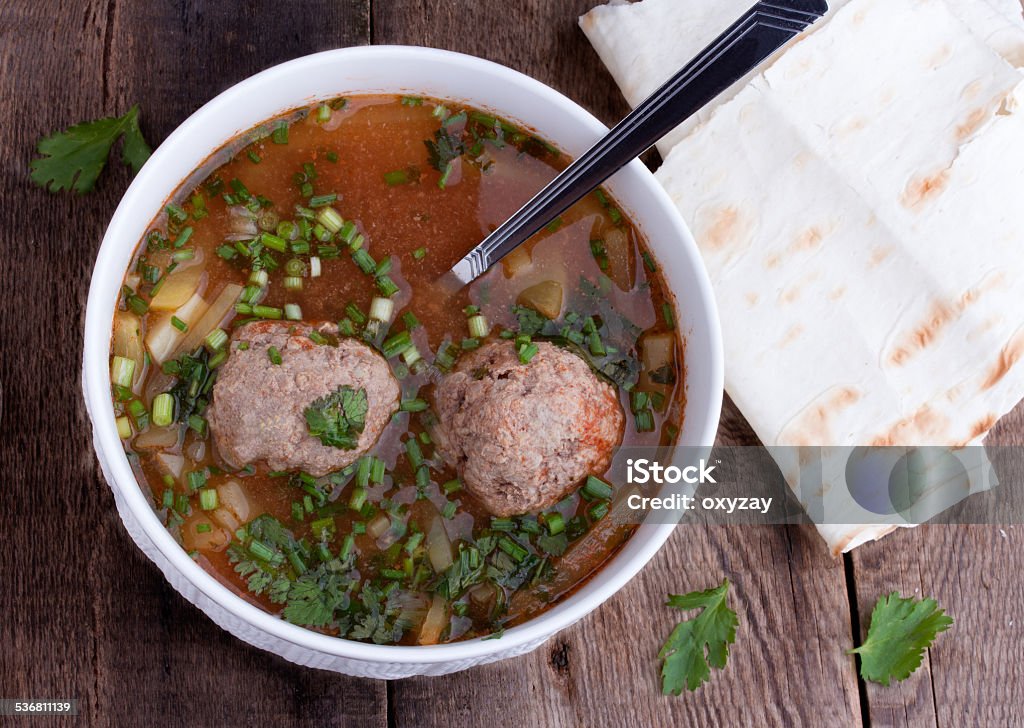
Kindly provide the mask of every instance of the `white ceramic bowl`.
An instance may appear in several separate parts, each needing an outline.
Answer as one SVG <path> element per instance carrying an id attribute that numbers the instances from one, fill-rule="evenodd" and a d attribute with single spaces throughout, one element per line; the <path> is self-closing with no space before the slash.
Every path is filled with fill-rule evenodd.
<path id="1" fill-rule="evenodd" d="M 420 674 L 439 675 L 525 653 L 593 610 L 617 591 L 647 563 L 671 533 L 673 525 L 644 523 L 612 561 L 572 596 L 532 621 L 506 631 L 501 639 L 467 641 L 435 646 L 379 646 L 334 638 L 298 627 L 271 615 L 237 597 L 194 562 L 162 526 L 132 473 L 117 433 L 109 386 L 109 347 L 112 318 L 124 272 L 152 218 L 192 171 L 213 151 L 238 134 L 282 112 L 327 98 L 364 93 L 412 93 L 465 102 L 522 123 L 575 157 L 608 129 L 575 103 L 540 82 L 496 64 L 459 54 L 423 48 L 376 46 L 327 51 L 275 66 L 234 86 L 196 111 L 159 147 L 129 187 L 106 231 L 93 273 L 86 316 L 83 387 L 94 431 L 95 449 L 124 524 L 140 548 L 158 566 L 176 590 L 236 637 L 300 664 L 359 676 L 396 678 Z M 712 292 L 693 238 L 664 191 L 641 163 L 636 161 L 614 176 L 608 187 L 646 236 L 677 298 L 679 322 L 686 338 L 687 399 L 681 445 L 711 445 L 720 413 L 723 368 L 719 326 Z"/>

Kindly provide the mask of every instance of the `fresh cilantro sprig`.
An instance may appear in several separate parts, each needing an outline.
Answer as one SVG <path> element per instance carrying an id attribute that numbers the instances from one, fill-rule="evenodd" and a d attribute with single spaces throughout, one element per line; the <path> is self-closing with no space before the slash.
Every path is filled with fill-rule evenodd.
<path id="1" fill-rule="evenodd" d="M 105 166 L 113 144 L 123 136 L 122 160 L 137 174 L 150 155 L 151 150 L 141 133 L 138 122 L 139 108 L 135 105 L 121 117 L 106 118 L 79 124 L 40 140 L 36 149 L 41 156 L 31 162 L 31 178 L 36 184 L 53 192 L 70 189 L 81 194 L 92 190 L 99 175 Z"/>
<path id="2" fill-rule="evenodd" d="M 659 653 L 659 658 L 663 660 L 662 671 L 662 693 L 679 695 L 684 687 L 690 691 L 695 691 L 710 678 L 710 668 L 725 669 L 729 652 L 728 645 L 734 643 L 738 621 L 736 613 L 728 607 L 727 598 L 729 583 L 728 578 L 719 586 L 712 589 L 680 595 L 670 595 L 666 605 L 683 610 L 703 609 L 696 618 L 681 622 L 675 627 Z"/>
<path id="3" fill-rule="evenodd" d="M 860 655 L 861 661 L 860 674 L 862 678 L 888 686 L 892 679 L 903 681 L 921 665 L 924 650 L 930 647 L 937 635 L 946 630 L 953 624 L 953 619 L 945 614 L 934 599 L 928 598 L 923 599 L 903 598 L 895 591 L 879 599 L 873 611 L 867 637 L 862 645 L 847 652 Z"/>
<path id="4" fill-rule="evenodd" d="M 318 438 L 326 446 L 349 450 L 354 449 L 364 428 L 368 405 L 365 389 L 356 390 L 346 386 L 342 386 L 330 394 L 315 400 L 304 412 L 309 434 Z"/>

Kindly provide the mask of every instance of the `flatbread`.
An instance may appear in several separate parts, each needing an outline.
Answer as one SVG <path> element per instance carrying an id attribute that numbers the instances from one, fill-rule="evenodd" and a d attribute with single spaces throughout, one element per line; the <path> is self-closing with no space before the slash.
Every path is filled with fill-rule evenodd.
<path id="1" fill-rule="evenodd" d="M 715 290 L 723 326 L 727 390 L 765 445 L 956 445 L 977 443 L 1024 395 L 1024 275 L 1024 204 L 1024 123 L 1022 79 L 1006 39 L 1024 31 L 993 2 L 926 0 L 852 0 L 821 28 L 792 47 L 672 149 L 657 176 L 688 221 L 701 248 Z M 818 529 L 836 554 L 892 530 L 893 525 L 845 523 L 843 494 L 833 508 Z M 783 473 L 804 502 L 794 464 L 779 458 Z"/>
<path id="2" fill-rule="evenodd" d="M 631 3 L 624 0 L 612 0 L 607 4 L 596 7 L 580 18 L 580 26 L 609 70 L 629 104 L 635 107 L 752 6 L 752 0 L 646 0 Z M 1018 0 L 949 0 L 950 11 L 959 16 L 975 34 L 1016 66 L 1024 66 L 1024 20 Z M 707 120 L 717 106 L 732 99 L 757 73 L 753 71 L 659 142 L 658 148 L 663 156 L 697 125 Z M 822 29 L 837 12 L 848 4 L 850 0 L 829 0 L 829 12 L 804 37 Z M 770 58 L 769 63 L 779 58 L 791 46 L 786 46 Z"/>

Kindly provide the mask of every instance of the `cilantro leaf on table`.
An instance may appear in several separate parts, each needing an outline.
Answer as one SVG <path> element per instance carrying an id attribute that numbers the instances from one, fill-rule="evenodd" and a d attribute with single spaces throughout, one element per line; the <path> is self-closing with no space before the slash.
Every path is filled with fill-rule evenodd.
<path id="1" fill-rule="evenodd" d="M 356 390 L 346 386 L 342 386 L 333 392 L 312 402 L 304 411 L 308 433 L 319 439 L 326 446 L 349 450 L 354 449 L 364 428 L 368 405 L 365 389 Z"/>
<path id="2" fill-rule="evenodd" d="M 663 694 L 679 695 L 684 687 L 690 691 L 695 691 L 710 678 L 710 667 L 724 669 L 728 656 L 728 645 L 734 643 L 738 621 L 736 613 L 728 607 L 727 598 L 729 583 L 727 578 L 720 586 L 705 591 L 693 592 L 683 595 L 670 595 L 666 605 L 683 610 L 703 609 L 697 617 L 678 623 L 659 653 L 659 658 L 663 660 L 662 671 L 662 684 Z"/>
<path id="3" fill-rule="evenodd" d="M 41 156 L 31 162 L 31 178 L 36 184 L 53 192 L 70 189 L 81 194 L 92 190 L 99 175 L 105 166 L 113 144 L 123 136 L 122 160 L 137 174 L 152 152 L 142 135 L 138 122 L 139 106 L 134 106 L 122 117 L 112 117 L 79 124 L 40 140 L 36 149 Z"/>
<path id="4" fill-rule="evenodd" d="M 903 681 L 921 665 L 924 650 L 930 647 L 937 635 L 946 630 L 953 624 L 953 619 L 945 614 L 934 599 L 928 598 L 923 599 L 903 598 L 895 591 L 879 599 L 873 610 L 867 637 L 861 646 L 848 651 L 848 654 L 859 654 L 861 659 L 860 674 L 862 678 L 888 686 L 892 679 Z"/>

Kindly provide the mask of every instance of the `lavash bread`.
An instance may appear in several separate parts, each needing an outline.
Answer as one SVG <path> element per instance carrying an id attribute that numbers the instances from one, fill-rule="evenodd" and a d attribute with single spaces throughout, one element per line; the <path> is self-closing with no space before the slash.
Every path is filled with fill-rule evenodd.
<path id="1" fill-rule="evenodd" d="M 1024 257 L 1024 113 L 1021 109 L 1024 25 L 1004 0 L 851 0 L 835 11 L 831 20 L 794 44 L 674 145 L 657 175 L 688 222 L 700 246 L 716 292 L 725 341 L 727 390 L 765 445 L 954 445 L 975 443 L 1024 396 Z M 602 57 L 615 58 L 612 73 L 642 97 L 634 72 L 657 67 L 670 76 L 681 59 L 658 59 L 645 43 L 603 45 Z M 722 6 L 747 3 L 646 0 L 630 6 L 604 6 L 603 13 L 666 13 L 693 20 L 703 9 L 717 16 Z M 819 530 L 835 554 L 885 534 L 893 525 L 837 524 L 827 515 Z M 582 23 L 593 41 L 611 32 L 597 8 Z M 802 501 L 796 456 L 780 456 L 779 465 Z M 686 32 L 647 16 L 648 30 L 683 40 Z M 841 492 L 834 507 L 844 513 Z"/>
<path id="2" fill-rule="evenodd" d="M 752 6 L 754 0 L 643 0 L 639 2 L 612 0 L 607 4 L 598 6 L 580 18 L 580 25 L 631 106 L 635 107 Z M 1018 0 L 949 0 L 950 10 L 964 21 L 976 35 L 1015 65 L 1024 65 L 1024 21 Z M 706 121 L 717 106 L 733 98 L 757 72 L 751 72 L 717 99 L 660 141 L 657 147 L 663 156 L 699 123 Z M 851 0 L 828 0 L 829 10 L 824 19 L 808 30 L 804 37 L 824 27 L 831 18 Z M 787 51 L 786 46 L 769 59 L 769 64 Z"/>

